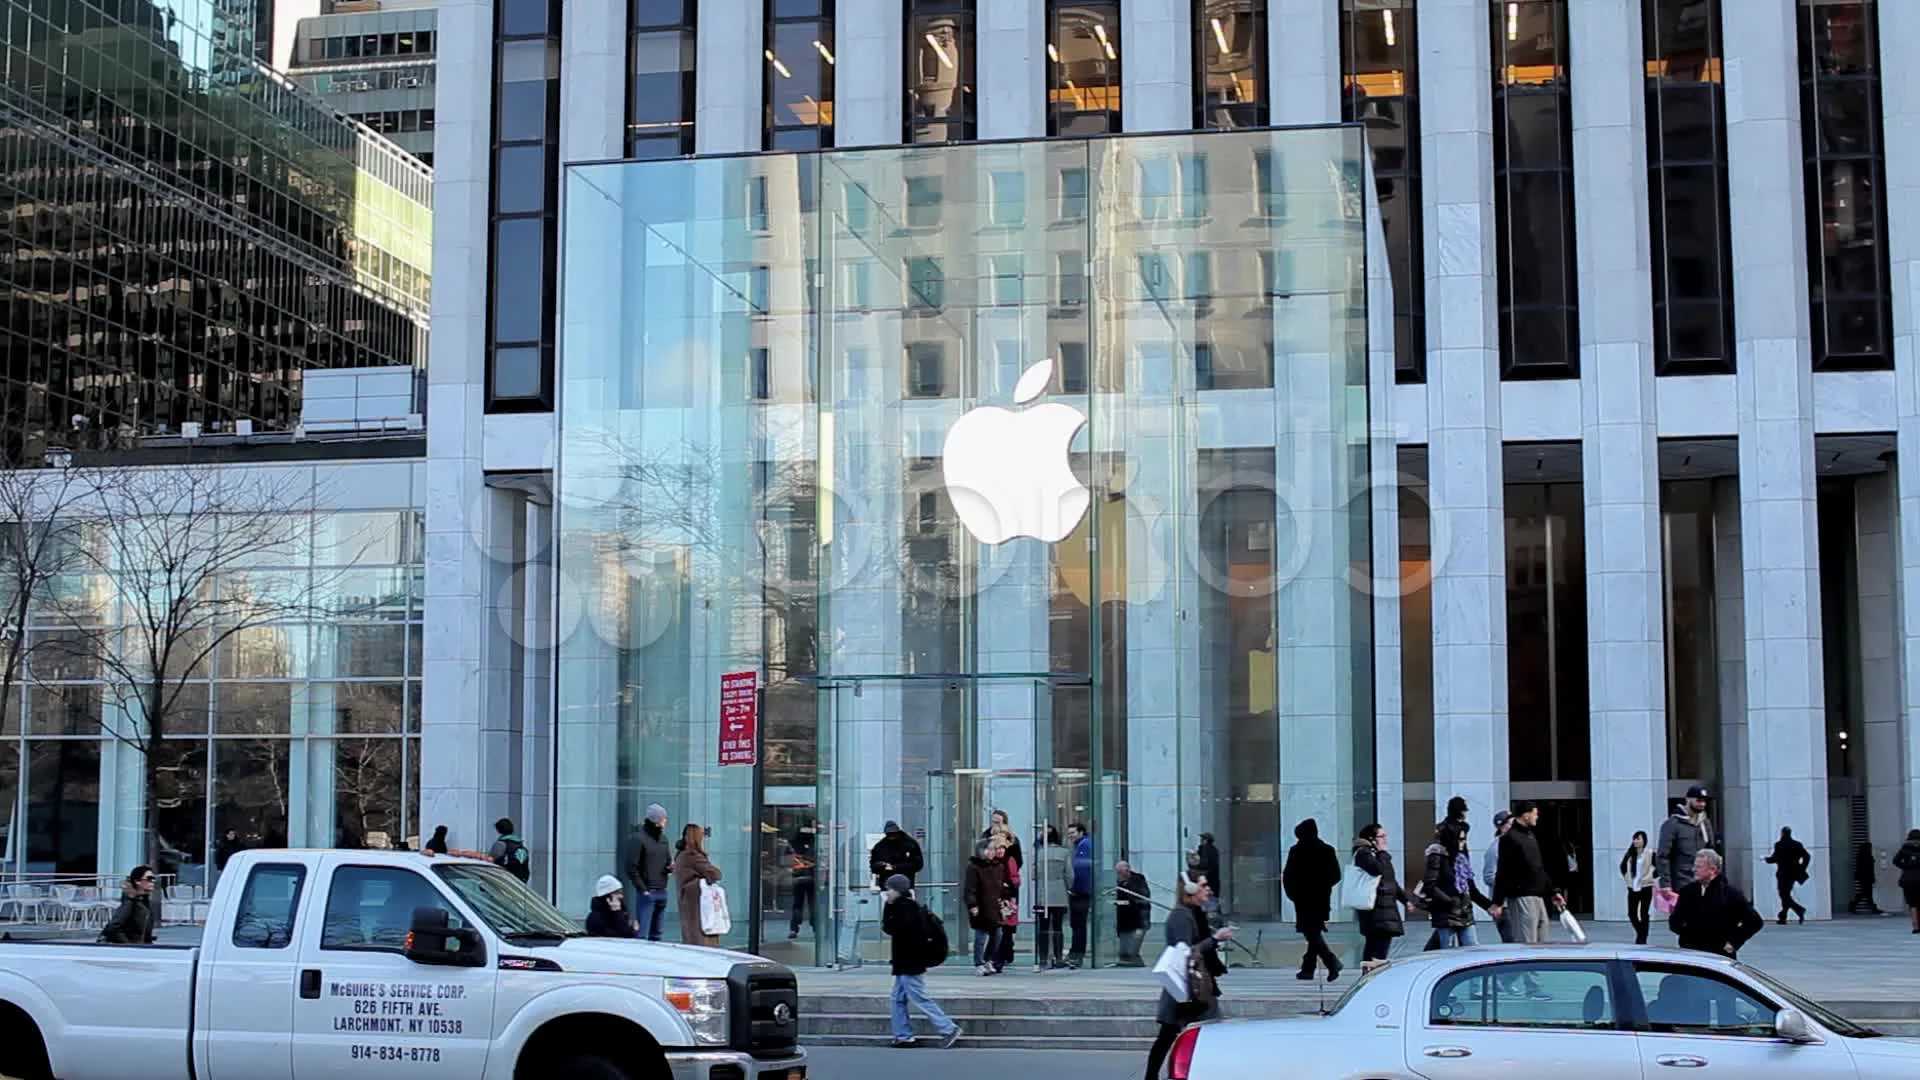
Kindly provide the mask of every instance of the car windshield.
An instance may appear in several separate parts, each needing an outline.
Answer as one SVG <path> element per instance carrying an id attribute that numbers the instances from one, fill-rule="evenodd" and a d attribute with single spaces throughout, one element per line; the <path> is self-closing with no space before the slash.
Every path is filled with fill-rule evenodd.
<path id="1" fill-rule="evenodd" d="M 446 864 L 434 867 L 434 871 L 503 939 L 520 943 L 585 936 L 585 932 L 504 869 L 495 866 Z"/>
<path id="2" fill-rule="evenodd" d="M 1364 972 L 1354 981 L 1334 1004 L 1327 1010 L 1326 1015 L 1335 1015 L 1341 1012 L 1348 1003 L 1380 972 L 1386 970 L 1389 964 L 1382 963 Z"/>
<path id="3" fill-rule="evenodd" d="M 1843 1037 L 1862 1038 L 1880 1037 L 1882 1033 L 1842 1017 L 1825 1007 L 1813 1002 L 1757 969 L 1743 964 L 1736 964 L 1736 968 L 1744 975 L 1758 983 L 1769 992 L 1829 1030 Z"/>

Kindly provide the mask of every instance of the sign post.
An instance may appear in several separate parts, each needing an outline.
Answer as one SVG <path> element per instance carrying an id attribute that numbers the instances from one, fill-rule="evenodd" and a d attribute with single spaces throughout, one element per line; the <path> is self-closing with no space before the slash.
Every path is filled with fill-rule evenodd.
<path id="1" fill-rule="evenodd" d="M 718 763 L 722 767 L 739 765 L 754 766 L 757 762 L 758 671 L 724 673 L 720 679 L 720 725 Z"/>

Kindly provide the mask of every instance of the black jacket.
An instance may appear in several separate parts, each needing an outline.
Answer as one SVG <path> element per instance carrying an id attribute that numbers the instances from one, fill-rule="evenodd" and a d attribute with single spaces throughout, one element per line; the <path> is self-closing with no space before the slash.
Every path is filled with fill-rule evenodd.
<path id="1" fill-rule="evenodd" d="M 596 937 L 631 938 L 636 937 L 636 928 L 632 916 L 624 909 L 614 912 L 606 897 L 594 897 L 584 926 L 589 935 Z"/>
<path id="2" fill-rule="evenodd" d="M 876 887 L 884 887 L 886 879 L 894 874 L 901 874 L 914 883 L 924 866 L 924 857 L 919 843 L 911 836 L 903 831 L 886 834 L 874 847 L 870 854 L 870 871 L 874 878 Z"/>
<path id="3" fill-rule="evenodd" d="M 1379 878 L 1374 907 L 1370 910 L 1358 911 L 1356 920 L 1363 934 L 1369 936 L 1400 936 L 1404 934 L 1404 919 L 1400 904 L 1412 900 L 1398 880 L 1391 853 L 1377 850 L 1369 843 L 1356 846 L 1353 863 L 1364 871 Z"/>
<path id="4" fill-rule="evenodd" d="M 1168 947 L 1186 943 L 1216 978 L 1227 973 L 1227 968 L 1219 956 L 1218 945 L 1204 911 L 1181 903 L 1168 915 L 1165 925 L 1165 942 Z M 1162 1025 L 1180 1026 L 1218 1016 L 1218 1001 L 1203 1006 L 1176 1002 L 1163 988 L 1157 1005 L 1156 1018 Z"/>
<path id="5" fill-rule="evenodd" d="M 963 875 L 963 905 L 969 910 L 969 924 L 974 930 L 990 931 L 1003 926 L 1002 901 L 1008 898 L 1004 861 L 990 860 L 975 856 L 970 859 Z"/>
<path id="6" fill-rule="evenodd" d="M 1694 882 L 1681 890 L 1669 921 L 1670 928 L 1676 935 L 1681 948 L 1727 955 L 1732 955 L 1764 927 L 1764 921 L 1747 897 L 1721 876 L 1708 883 Z"/>
<path id="7" fill-rule="evenodd" d="M 1920 844 L 1906 842 L 1893 857 L 1892 864 L 1901 871 L 1898 882 L 1901 888 L 1920 888 Z"/>
<path id="8" fill-rule="evenodd" d="M 1474 920 L 1473 906 L 1489 907 L 1492 903 L 1481 891 L 1471 874 L 1469 857 L 1469 874 L 1466 893 L 1456 892 L 1455 875 L 1456 856 L 1435 842 L 1427 847 L 1423 880 L 1426 904 L 1429 910 L 1432 925 L 1436 928 L 1461 929 L 1471 926 Z"/>
<path id="9" fill-rule="evenodd" d="M 1294 829 L 1297 841 L 1288 851 L 1282 870 L 1282 882 L 1285 895 L 1294 904 L 1297 931 L 1323 930 L 1330 919 L 1332 907 L 1332 891 L 1341 884 L 1342 870 L 1335 849 L 1319 838 L 1317 824 L 1311 821 L 1303 821 Z"/>
<path id="10" fill-rule="evenodd" d="M 927 970 L 926 958 L 928 933 L 923 908 L 910 896 L 905 896 L 886 904 L 883 911 L 882 930 L 891 940 L 891 973 L 896 976 L 923 976 Z"/>
<path id="11" fill-rule="evenodd" d="M 125 892 L 119 906 L 101 933 L 101 941 L 122 945 L 145 945 L 154 943 L 157 922 L 150 897 Z"/>
<path id="12" fill-rule="evenodd" d="M 631 882 L 638 890 L 646 892 L 659 892 L 667 890 L 670 870 L 674 855 L 660 829 L 651 822 L 643 824 L 635 834 L 635 852 L 632 864 L 629 869 Z"/>
<path id="13" fill-rule="evenodd" d="M 1503 904 L 1518 897 L 1536 897 L 1550 901 L 1554 894 L 1552 880 L 1543 858 L 1537 837 L 1532 829 L 1515 821 L 1500 841 L 1496 879 L 1492 884 L 1492 902 Z"/>
<path id="14" fill-rule="evenodd" d="M 1783 884 L 1797 884 L 1805 881 L 1810 863 L 1810 853 L 1797 839 L 1787 838 L 1776 842 L 1772 852 L 1764 861 L 1775 866 L 1776 879 Z"/>
<path id="15" fill-rule="evenodd" d="M 1115 928 L 1120 933 L 1143 931 L 1150 927 L 1152 910 L 1150 901 L 1151 891 L 1147 879 L 1137 871 L 1132 871 L 1128 878 L 1117 882 Z"/>

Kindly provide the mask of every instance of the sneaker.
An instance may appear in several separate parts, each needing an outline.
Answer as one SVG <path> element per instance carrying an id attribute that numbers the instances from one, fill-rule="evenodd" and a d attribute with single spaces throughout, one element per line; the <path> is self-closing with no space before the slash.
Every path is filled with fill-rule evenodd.
<path id="1" fill-rule="evenodd" d="M 895 1040 L 890 1044 L 894 1048 L 915 1048 L 918 1040 L 910 1038 L 905 1040 Z"/>
<path id="2" fill-rule="evenodd" d="M 994 972 L 990 965 L 978 965 L 976 970 L 979 975 L 984 977 L 992 975 Z"/>
<path id="3" fill-rule="evenodd" d="M 963 1030 L 957 1024 L 950 1032 L 943 1036 L 939 1045 L 941 1049 L 948 1049 L 954 1046 L 957 1041 L 963 1036 Z"/>

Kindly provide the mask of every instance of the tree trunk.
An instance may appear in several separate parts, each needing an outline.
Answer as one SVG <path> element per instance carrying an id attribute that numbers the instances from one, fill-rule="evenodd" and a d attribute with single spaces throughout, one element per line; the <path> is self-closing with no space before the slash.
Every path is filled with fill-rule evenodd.
<path id="1" fill-rule="evenodd" d="M 164 732 L 164 718 L 159 711 L 163 698 L 164 684 L 157 681 L 150 689 L 145 715 L 146 735 L 143 745 L 145 863 L 158 875 L 160 871 L 160 849 L 157 817 L 158 803 L 157 792 L 159 773 L 159 742 Z"/>

